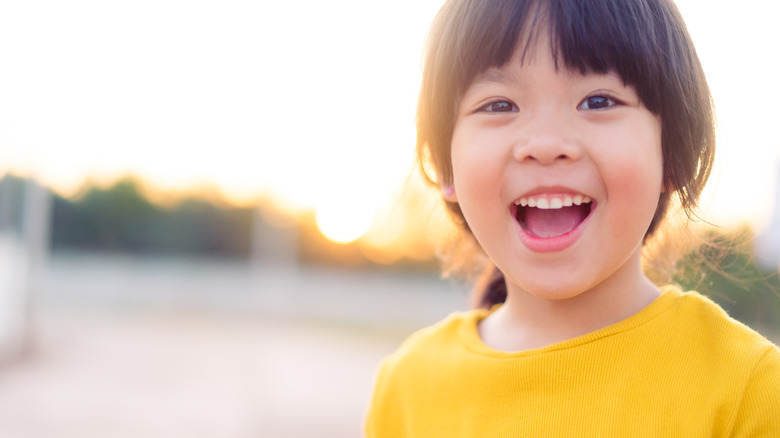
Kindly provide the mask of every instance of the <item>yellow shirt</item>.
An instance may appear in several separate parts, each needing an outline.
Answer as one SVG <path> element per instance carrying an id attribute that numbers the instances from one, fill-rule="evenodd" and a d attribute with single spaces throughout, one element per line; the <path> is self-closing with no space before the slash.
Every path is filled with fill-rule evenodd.
<path id="1" fill-rule="evenodd" d="M 628 319 L 580 337 L 538 349 L 519 352 L 501 352 L 486 346 L 479 337 L 476 324 L 489 313 L 479 310 L 454 315 L 411 336 L 396 353 L 382 362 L 366 424 L 366 437 L 447 437 L 780 437 L 780 349 L 745 326 L 729 318 L 717 305 L 695 292 L 683 293 L 669 286 L 654 302 Z"/>

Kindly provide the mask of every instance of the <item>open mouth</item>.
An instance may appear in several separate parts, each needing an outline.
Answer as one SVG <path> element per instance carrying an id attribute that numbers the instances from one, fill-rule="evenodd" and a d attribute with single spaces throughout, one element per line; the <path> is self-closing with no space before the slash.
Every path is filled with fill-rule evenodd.
<path id="1" fill-rule="evenodd" d="M 515 202 L 512 208 L 514 217 L 527 234 L 540 238 L 551 238 L 563 235 L 572 231 L 590 215 L 594 207 L 592 199 L 586 196 L 578 195 L 542 195 L 521 198 Z"/>

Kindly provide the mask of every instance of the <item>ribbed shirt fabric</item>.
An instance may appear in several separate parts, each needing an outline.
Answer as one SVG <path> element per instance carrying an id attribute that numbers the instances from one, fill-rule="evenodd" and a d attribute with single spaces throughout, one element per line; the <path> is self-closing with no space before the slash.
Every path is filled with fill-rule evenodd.
<path id="1" fill-rule="evenodd" d="M 582 336 L 542 348 L 518 352 L 499 352 L 482 343 L 476 325 L 490 312 L 482 310 L 454 314 L 438 324 L 413 334 L 396 352 L 381 363 L 365 429 L 367 438 L 445 437 L 780 437 L 780 350 L 766 339 L 728 316 L 720 307 L 697 293 L 666 287 L 661 295 L 643 310 L 623 321 Z"/>

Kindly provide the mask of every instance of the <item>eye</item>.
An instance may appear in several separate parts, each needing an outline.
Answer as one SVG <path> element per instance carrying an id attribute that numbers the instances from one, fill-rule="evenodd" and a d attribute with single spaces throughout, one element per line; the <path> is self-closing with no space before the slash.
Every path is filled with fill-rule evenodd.
<path id="1" fill-rule="evenodd" d="M 520 110 L 516 105 L 509 101 L 503 100 L 498 101 L 493 101 L 481 107 L 477 110 L 478 112 L 499 113 L 512 112 L 516 112 Z"/>
<path id="2" fill-rule="evenodd" d="M 577 110 L 596 110 L 608 108 L 616 105 L 620 103 L 614 99 L 607 96 L 599 95 L 593 95 L 595 96 L 590 96 L 585 99 L 578 105 Z"/>

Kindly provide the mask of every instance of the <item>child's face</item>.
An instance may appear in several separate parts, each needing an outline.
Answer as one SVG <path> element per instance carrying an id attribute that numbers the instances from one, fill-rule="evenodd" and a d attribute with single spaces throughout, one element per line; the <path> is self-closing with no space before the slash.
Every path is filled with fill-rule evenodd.
<path id="1" fill-rule="evenodd" d="M 570 72 L 562 66 L 556 71 L 547 40 L 540 37 L 523 64 L 517 55 L 502 68 L 489 70 L 476 78 L 461 99 L 451 145 L 454 191 L 449 200 L 458 202 L 472 232 L 487 254 L 505 275 L 510 291 L 518 288 L 541 298 L 559 299 L 573 297 L 600 286 L 635 287 L 642 278 L 640 254 L 643 237 L 656 210 L 662 186 L 661 126 L 658 118 L 641 104 L 633 87 L 625 85 L 617 75 L 578 74 Z"/>

